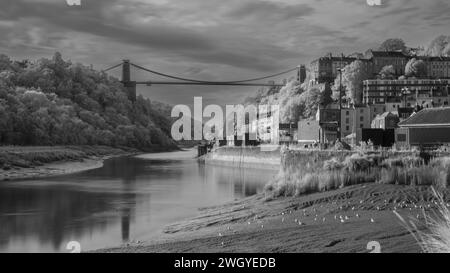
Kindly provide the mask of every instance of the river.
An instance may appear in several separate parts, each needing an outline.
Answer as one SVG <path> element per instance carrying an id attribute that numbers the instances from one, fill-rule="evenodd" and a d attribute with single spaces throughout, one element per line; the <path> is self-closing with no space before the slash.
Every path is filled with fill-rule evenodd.
<path id="1" fill-rule="evenodd" d="M 122 245 L 129 242 L 144 241 L 157 237 L 168 224 L 195 216 L 201 207 L 216 205 L 262 192 L 264 186 L 276 173 L 272 170 L 261 170 L 203 165 L 194 159 L 195 150 L 178 152 L 149 154 L 132 157 L 124 157 L 105 160 L 104 167 L 74 174 L 44 179 L 6 182 L 0 182 L 0 252 L 69 252 L 66 248 L 69 241 L 78 241 L 83 251 Z"/>

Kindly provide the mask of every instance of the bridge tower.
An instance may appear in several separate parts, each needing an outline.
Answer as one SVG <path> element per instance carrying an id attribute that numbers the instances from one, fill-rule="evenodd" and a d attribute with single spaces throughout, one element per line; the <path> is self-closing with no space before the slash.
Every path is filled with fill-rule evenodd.
<path id="1" fill-rule="evenodd" d="M 131 81 L 131 73 L 130 60 L 123 60 L 122 67 L 122 81 L 121 81 L 125 88 L 127 92 L 129 100 L 133 102 L 137 101 L 136 100 L 136 83 L 135 81 Z"/>

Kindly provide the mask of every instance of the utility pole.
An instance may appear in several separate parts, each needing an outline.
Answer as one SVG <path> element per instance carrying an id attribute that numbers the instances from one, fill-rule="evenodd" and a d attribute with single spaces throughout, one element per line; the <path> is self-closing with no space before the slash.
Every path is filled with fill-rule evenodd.
<path id="1" fill-rule="evenodd" d="M 341 123 L 342 103 L 342 67 L 344 56 L 343 52 L 341 55 L 341 59 L 339 71 L 340 75 L 339 88 L 339 106 L 338 125 L 338 132 L 337 137 L 338 135 L 338 140 L 341 141 Z"/>

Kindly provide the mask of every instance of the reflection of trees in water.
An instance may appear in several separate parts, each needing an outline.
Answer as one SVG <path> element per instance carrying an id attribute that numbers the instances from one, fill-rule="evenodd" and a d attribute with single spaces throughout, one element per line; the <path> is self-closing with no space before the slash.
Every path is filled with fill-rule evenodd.
<path id="1" fill-rule="evenodd" d="M 35 238 L 42 244 L 50 244 L 56 251 L 62 248 L 68 239 L 81 238 L 84 234 L 106 229 L 108 225 L 115 224 L 119 220 L 116 215 L 111 214 L 119 204 L 119 209 L 122 232 L 121 236 L 123 241 L 128 241 L 130 237 L 130 224 L 133 220 L 133 216 L 136 204 L 135 183 L 137 174 L 141 171 L 142 165 L 136 164 L 124 164 L 124 160 L 111 160 L 101 169 L 93 170 L 88 173 L 103 176 L 108 176 L 115 179 L 120 178 L 122 183 L 121 192 L 98 192 L 82 191 L 75 187 L 59 186 L 41 186 L 0 188 L 0 248 L 5 246 L 11 238 L 24 238 L 28 237 Z"/>
<path id="2" fill-rule="evenodd" d="M 0 238 L 5 238 L 31 236 L 35 237 L 42 243 L 51 244 L 55 249 L 59 249 L 68 233 L 75 238 L 86 232 L 91 232 L 95 229 L 105 229 L 107 224 L 107 218 L 89 217 L 109 210 L 109 201 L 114 197 L 98 193 L 78 192 L 56 187 L 52 188 L 45 187 L 43 188 L 12 188 L 7 191 L 0 190 Z M 78 219 L 81 223 L 73 222 Z"/>

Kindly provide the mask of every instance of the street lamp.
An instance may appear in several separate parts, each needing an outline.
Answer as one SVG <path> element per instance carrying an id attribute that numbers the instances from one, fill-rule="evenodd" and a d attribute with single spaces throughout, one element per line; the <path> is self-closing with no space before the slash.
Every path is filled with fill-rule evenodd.
<path id="1" fill-rule="evenodd" d="M 406 96 L 411 94 L 410 90 L 406 87 L 401 89 L 404 101 L 404 106 L 406 109 Z"/>

